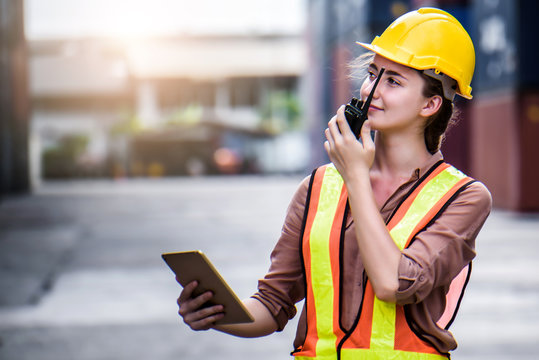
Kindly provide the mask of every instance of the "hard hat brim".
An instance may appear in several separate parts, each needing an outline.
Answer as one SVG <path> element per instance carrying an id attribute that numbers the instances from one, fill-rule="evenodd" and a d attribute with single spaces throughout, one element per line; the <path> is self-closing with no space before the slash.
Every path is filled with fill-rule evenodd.
<path id="1" fill-rule="evenodd" d="M 419 70 L 426 70 L 431 67 L 423 68 L 417 68 L 413 67 L 408 64 L 401 61 L 397 58 L 391 53 L 384 49 L 378 46 L 366 43 L 356 42 L 356 43 L 364 48 L 377 54 L 396 63 Z M 465 94 L 459 90 L 455 93 L 467 99 L 472 99 L 472 94 Z"/>

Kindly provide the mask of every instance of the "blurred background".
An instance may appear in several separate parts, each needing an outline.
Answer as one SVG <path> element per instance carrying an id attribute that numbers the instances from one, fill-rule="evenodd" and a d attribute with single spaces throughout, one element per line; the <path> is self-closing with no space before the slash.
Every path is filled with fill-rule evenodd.
<path id="1" fill-rule="evenodd" d="M 160 177 L 188 175 L 303 173 L 328 160 L 322 146 L 324 126 L 338 107 L 356 94 L 360 82 L 349 77 L 347 64 L 362 51 L 354 41 L 369 41 L 399 15 L 421 6 L 437 6 L 452 12 L 468 30 L 476 46 L 477 58 L 472 101 L 458 101 L 462 121 L 449 134 L 442 151 L 451 163 L 488 184 L 497 207 L 515 210 L 532 211 L 539 209 L 539 192 L 534 189 L 539 180 L 539 170 L 533 165 L 538 152 L 539 76 L 533 68 L 538 56 L 536 43 L 538 6 L 535 1 L 466 0 L 424 1 L 305 1 L 195 1 L 130 1 L 2 0 L 1 35 L 1 164 L 0 193 L 29 192 L 45 180 L 58 179 Z"/>
<path id="2" fill-rule="evenodd" d="M 477 243 L 484 242 L 482 266 L 476 272 L 475 296 L 468 304 L 468 320 L 459 327 L 469 341 L 462 340 L 460 358 L 536 358 L 539 340 L 539 268 L 537 262 L 539 231 L 539 140 L 539 72 L 535 70 L 539 57 L 539 2 L 532 0 L 226 0 L 0 0 L 0 359 L 111 359 L 136 358 L 170 359 L 225 358 L 276 358 L 274 351 L 288 355 L 295 326 L 269 340 L 247 343 L 212 333 L 194 334 L 177 325 L 175 300 L 178 290 L 158 257 L 161 252 L 197 248 L 206 250 L 240 295 L 249 296 L 269 265 L 268 256 L 277 238 L 286 207 L 299 181 L 328 159 L 323 148 L 324 130 L 338 107 L 358 95 L 360 80 L 349 76 L 348 63 L 363 52 L 355 41 L 369 42 L 401 14 L 422 6 L 436 6 L 452 13 L 470 33 L 476 48 L 476 68 L 473 83 L 473 101 L 457 100 L 461 120 L 450 131 L 441 149 L 447 161 L 486 184 L 493 196 L 495 209 Z M 500 297 L 500 282 L 506 285 Z"/>

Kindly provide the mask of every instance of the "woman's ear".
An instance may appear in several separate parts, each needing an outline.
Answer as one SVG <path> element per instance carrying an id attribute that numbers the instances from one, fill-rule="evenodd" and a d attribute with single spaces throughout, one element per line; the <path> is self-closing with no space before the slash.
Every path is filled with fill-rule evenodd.
<path id="1" fill-rule="evenodd" d="M 440 109 L 443 102 L 443 98 L 439 95 L 435 95 L 427 99 L 422 109 L 421 110 L 420 114 L 425 117 L 429 117 L 437 113 L 439 109 Z"/>

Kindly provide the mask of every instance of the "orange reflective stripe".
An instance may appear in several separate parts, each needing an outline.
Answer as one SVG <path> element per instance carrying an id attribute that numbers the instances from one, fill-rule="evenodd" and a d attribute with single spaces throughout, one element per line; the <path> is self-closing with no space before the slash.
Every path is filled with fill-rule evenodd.
<path id="1" fill-rule="evenodd" d="M 335 214 L 331 234 L 331 239 L 336 239 L 330 242 L 330 252 L 332 261 L 331 263 L 333 278 L 333 299 L 334 304 L 333 309 L 333 328 L 337 338 L 335 345 L 336 347 L 339 340 L 344 336 L 344 332 L 340 329 L 340 316 L 339 312 L 340 300 L 340 290 L 339 286 L 341 274 L 340 273 L 340 240 L 343 224 L 343 219 L 348 199 L 348 194 L 343 182 L 343 184 L 339 199 L 337 210 Z"/>
<path id="2" fill-rule="evenodd" d="M 370 342 L 372 329 L 373 313 L 374 298 L 375 296 L 370 281 L 366 282 L 363 301 L 362 303 L 361 314 L 358 325 L 358 331 L 353 332 L 353 335 L 345 345 L 344 347 L 361 348 L 370 348 Z"/>
<path id="3" fill-rule="evenodd" d="M 440 355 L 440 354 L 432 345 L 421 339 L 411 330 L 407 322 L 403 306 L 397 305 L 396 308 L 395 335 L 395 340 L 394 349 L 411 352 L 415 352 Z M 446 359 L 446 356 L 442 357 Z"/>

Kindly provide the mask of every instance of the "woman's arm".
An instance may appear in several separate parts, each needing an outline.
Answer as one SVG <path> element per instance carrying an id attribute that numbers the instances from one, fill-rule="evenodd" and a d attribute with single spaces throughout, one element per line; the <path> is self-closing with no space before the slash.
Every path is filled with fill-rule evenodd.
<path id="1" fill-rule="evenodd" d="M 355 227 L 359 250 L 368 276 L 377 297 L 384 301 L 395 302 L 398 288 L 398 269 L 401 253 L 391 237 L 381 216 L 375 199 L 370 180 L 370 169 L 373 163 L 375 150 L 374 143 L 370 135 L 370 128 L 369 121 L 365 122 L 362 128 L 361 135 L 363 142 L 359 142 L 351 131 L 344 117 L 344 107 L 341 107 L 334 118 L 329 123 L 326 132 L 327 141 L 324 145 L 329 156 L 346 183 L 351 211 L 356 224 L 362 224 Z"/>
<path id="2" fill-rule="evenodd" d="M 220 325 L 215 326 L 214 329 L 222 332 L 241 337 L 260 337 L 272 334 L 279 328 L 274 318 L 266 306 L 265 306 L 259 301 L 253 298 L 249 298 L 242 301 L 245 307 L 246 307 L 254 319 L 254 322 L 242 324 Z"/>
<path id="3" fill-rule="evenodd" d="M 375 293 L 378 298 L 387 302 L 395 302 L 399 284 L 398 279 L 398 269 L 401 256 L 401 252 L 392 239 L 382 218 L 375 200 L 370 181 L 367 174 L 366 178 L 357 178 L 350 180 L 347 184 L 349 200 L 352 215 L 356 224 L 362 224 L 354 226 L 359 250 L 368 277 Z"/>
<path id="4" fill-rule="evenodd" d="M 424 299 L 436 288 L 448 286 L 461 270 L 470 263 L 475 256 L 475 240 L 490 212 L 492 204 L 492 200 L 489 190 L 481 183 L 476 181 L 461 192 L 432 224 L 414 238 L 410 246 L 403 250 L 399 268 L 399 289 L 397 293 L 397 303 L 402 304 L 418 303 Z"/>

